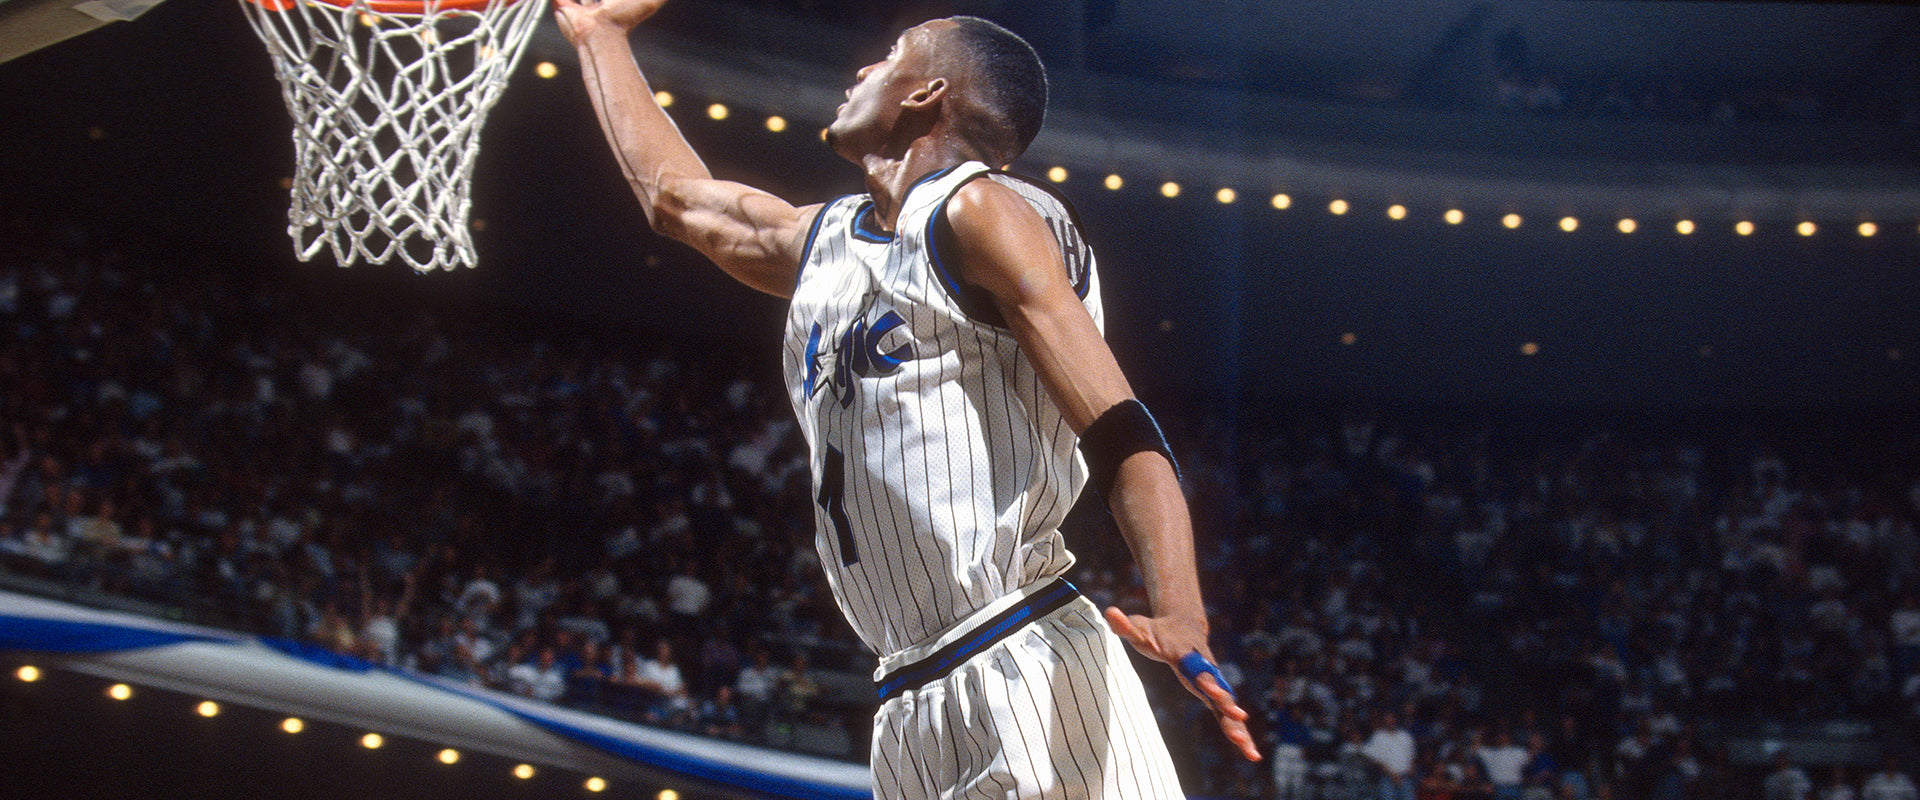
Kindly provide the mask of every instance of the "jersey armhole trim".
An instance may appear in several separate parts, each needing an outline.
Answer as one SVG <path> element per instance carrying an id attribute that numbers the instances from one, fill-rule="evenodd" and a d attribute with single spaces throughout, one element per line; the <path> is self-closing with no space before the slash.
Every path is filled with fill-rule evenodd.
<path id="1" fill-rule="evenodd" d="M 821 205 L 812 222 L 796 267 L 793 287 L 797 289 L 804 275 L 806 266 L 810 259 L 813 248 L 822 225 L 829 212 L 842 198 L 836 198 Z"/>
<path id="2" fill-rule="evenodd" d="M 1006 323 L 991 295 L 987 290 L 964 281 L 960 276 L 958 256 L 943 256 L 943 249 L 950 252 L 956 248 L 953 229 L 947 215 L 947 205 L 960 189 L 983 176 L 1003 175 L 1040 189 L 1058 202 L 1076 231 L 1084 231 L 1077 211 L 1065 196 L 1052 187 L 1022 175 L 1004 170 L 986 169 L 959 182 L 939 204 L 930 218 L 926 240 L 929 257 L 942 287 L 970 319 L 1002 329 L 1006 328 Z M 1091 283 L 1092 270 L 1088 269 L 1078 276 L 1071 276 L 1075 293 L 1083 301 L 1087 299 Z M 1056 245 L 1064 250 L 1064 245 L 1056 240 Z"/>
<path id="3" fill-rule="evenodd" d="M 957 250 L 954 231 L 947 214 L 947 207 L 953 196 L 974 180 L 993 173 L 989 170 L 984 170 L 957 183 L 940 202 L 929 219 L 926 244 L 930 262 L 942 288 L 968 318 L 1003 330 L 1007 325 L 990 292 L 983 288 L 964 281 L 960 276 L 958 254 L 943 255 L 943 250 L 950 254 Z"/>

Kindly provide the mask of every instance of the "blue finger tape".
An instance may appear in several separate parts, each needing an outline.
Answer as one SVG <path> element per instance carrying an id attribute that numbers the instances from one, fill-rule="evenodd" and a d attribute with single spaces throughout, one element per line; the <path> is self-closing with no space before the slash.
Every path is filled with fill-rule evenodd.
<path id="1" fill-rule="evenodd" d="M 1206 674 L 1213 676 L 1218 686 L 1232 696 L 1233 690 L 1216 665 L 1196 651 L 1182 657 L 1177 664 L 1182 675 L 1197 686 L 1199 675 Z"/>

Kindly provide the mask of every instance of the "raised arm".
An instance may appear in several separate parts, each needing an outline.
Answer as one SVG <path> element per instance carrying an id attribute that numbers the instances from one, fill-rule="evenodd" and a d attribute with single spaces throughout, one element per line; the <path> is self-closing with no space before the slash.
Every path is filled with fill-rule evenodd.
<path id="1" fill-rule="evenodd" d="M 991 180 L 976 180 L 963 187 L 946 206 L 966 280 L 987 290 L 1071 427 L 1081 435 L 1105 414 L 1135 398 L 1112 353 L 1069 281 L 1053 233 L 1035 210 L 1014 191 Z M 1171 462 L 1158 452 L 1142 451 L 1126 456 L 1115 471 L 1108 505 L 1144 576 L 1153 616 L 1129 616 L 1113 608 L 1105 611 L 1110 624 L 1141 653 L 1173 666 L 1188 689 L 1210 705 L 1226 737 L 1251 761 L 1260 758 L 1245 724 L 1247 714 L 1215 675 L 1180 668 L 1191 653 L 1211 663 L 1208 628 L 1197 575 L 1190 517 Z"/>
<path id="2" fill-rule="evenodd" d="M 604 133 L 653 230 L 694 247 L 731 276 L 753 288 L 782 297 L 790 295 L 808 227 L 819 210 L 817 206 L 798 208 L 771 194 L 736 182 L 716 180 L 657 101 L 635 61 L 629 38 L 632 28 L 652 15 L 666 0 L 553 0 L 560 29 L 577 50 L 587 91 Z"/>

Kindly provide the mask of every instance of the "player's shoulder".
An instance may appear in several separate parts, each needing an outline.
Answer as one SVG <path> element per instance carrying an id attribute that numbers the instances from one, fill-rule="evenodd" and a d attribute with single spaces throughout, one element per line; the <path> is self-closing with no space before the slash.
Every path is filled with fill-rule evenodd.
<path id="1" fill-rule="evenodd" d="M 955 188 L 945 203 L 944 213 L 957 230 L 964 231 L 981 226 L 993 226 L 998 223 L 1037 216 L 1039 212 L 1026 198 L 1012 186 L 997 180 L 985 179 L 990 173 L 983 172 L 965 181 Z"/>
<path id="2" fill-rule="evenodd" d="M 949 218 L 972 217 L 968 221 L 988 224 L 1017 220 L 1030 220 L 1035 217 L 1069 224 L 1076 229 L 1084 228 L 1071 200 L 1056 187 L 1038 178 L 1007 170 L 988 169 L 969 176 L 951 192 L 941 212 Z"/>

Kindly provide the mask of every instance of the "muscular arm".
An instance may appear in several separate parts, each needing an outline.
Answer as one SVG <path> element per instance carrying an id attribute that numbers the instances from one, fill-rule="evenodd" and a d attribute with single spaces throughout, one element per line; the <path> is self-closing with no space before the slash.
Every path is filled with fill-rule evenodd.
<path id="1" fill-rule="evenodd" d="M 653 230 L 692 246 L 737 280 L 757 290 L 780 296 L 789 296 L 807 230 L 819 207 L 798 208 L 766 192 L 734 182 L 716 180 L 661 107 L 635 61 L 628 37 L 631 28 L 659 8 L 663 0 L 610 0 L 604 1 L 554 0 L 561 29 L 578 50 L 587 91 L 603 131 Z"/>
<path id="2" fill-rule="evenodd" d="M 976 180 L 961 188 L 947 205 L 965 280 L 988 291 L 1065 418 L 1078 434 L 1107 410 L 1133 396 L 1132 389 L 1068 279 L 1054 235 L 1036 211 L 1013 190 L 989 180 Z M 1142 572 L 1154 617 L 1130 617 L 1109 609 L 1108 620 L 1144 654 L 1170 664 L 1195 651 L 1212 660 L 1207 641 L 1208 627 L 1197 576 L 1189 513 L 1171 464 L 1157 452 L 1138 452 L 1122 462 L 1107 502 Z M 1212 705 L 1225 734 L 1249 759 L 1259 760 L 1244 722 L 1247 714 L 1208 676 L 1189 687 Z"/>

